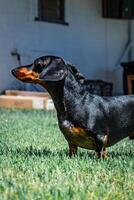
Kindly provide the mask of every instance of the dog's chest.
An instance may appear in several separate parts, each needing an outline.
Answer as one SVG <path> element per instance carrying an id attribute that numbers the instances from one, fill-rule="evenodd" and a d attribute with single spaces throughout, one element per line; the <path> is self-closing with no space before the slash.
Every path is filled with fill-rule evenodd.
<path id="1" fill-rule="evenodd" d="M 82 128 L 78 126 L 75 126 L 70 122 L 66 120 L 65 120 L 61 123 L 60 128 L 68 142 L 71 144 L 76 145 L 80 147 L 93 150 L 96 149 L 96 144 L 95 139 L 91 136 L 89 132 Z"/>

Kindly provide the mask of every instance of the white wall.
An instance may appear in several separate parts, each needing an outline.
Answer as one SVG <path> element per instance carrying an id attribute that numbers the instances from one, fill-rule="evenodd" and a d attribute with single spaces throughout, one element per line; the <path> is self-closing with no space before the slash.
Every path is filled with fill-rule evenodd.
<path id="1" fill-rule="evenodd" d="M 122 93 L 122 71 L 120 66 L 116 67 L 118 61 L 127 42 L 127 32 L 128 24 L 127 20 L 121 20 L 103 19 L 101 16 L 101 0 L 66 0 L 66 20 L 69 24 L 69 26 L 34 21 L 34 19 L 37 15 L 37 0 L 25 0 L 21 1 L 15 0 L 0 0 L 0 51 L 0 91 L 11 87 L 11 86 L 15 80 L 10 71 L 13 67 L 17 65 L 17 60 L 10 54 L 16 47 L 22 56 L 22 64 L 31 63 L 33 59 L 41 55 L 52 54 L 62 56 L 76 65 L 87 78 L 94 79 L 101 79 L 111 81 L 114 83 L 114 93 Z"/>

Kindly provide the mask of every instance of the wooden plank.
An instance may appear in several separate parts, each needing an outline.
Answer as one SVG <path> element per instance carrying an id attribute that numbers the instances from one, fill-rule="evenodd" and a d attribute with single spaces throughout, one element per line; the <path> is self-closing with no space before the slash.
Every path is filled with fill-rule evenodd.
<path id="1" fill-rule="evenodd" d="M 0 98 L 0 107 L 3 108 L 18 108 L 22 109 L 20 108 L 31 109 L 40 109 L 53 110 L 55 109 L 53 104 L 52 100 L 46 97 L 35 97 L 17 96 L 1 95 Z"/>
<path id="2" fill-rule="evenodd" d="M 53 99 L 47 99 L 45 103 L 46 103 L 45 106 L 46 110 L 55 110 L 54 104 L 52 100 Z"/>
<path id="3" fill-rule="evenodd" d="M 6 95 L 1 95 L 0 98 L 0 107 L 5 108 L 14 108 L 37 109 L 55 110 L 55 108 L 52 100 L 49 94 L 48 93 L 38 92 L 21 91 L 17 90 L 7 90 L 5 91 Z"/>
<path id="4" fill-rule="evenodd" d="M 20 96 L 31 96 L 40 97 L 44 97 L 51 98 L 49 94 L 46 92 L 41 92 L 27 91 L 13 90 L 6 90 L 5 93 L 5 95 Z"/>
<path id="5" fill-rule="evenodd" d="M 0 107 L 5 108 L 31 108 L 31 110 L 33 106 L 32 101 L 31 99 L 17 98 L 13 98 L 9 96 L 5 97 L 7 96 L 2 95 L 1 97 L 0 95 Z"/>

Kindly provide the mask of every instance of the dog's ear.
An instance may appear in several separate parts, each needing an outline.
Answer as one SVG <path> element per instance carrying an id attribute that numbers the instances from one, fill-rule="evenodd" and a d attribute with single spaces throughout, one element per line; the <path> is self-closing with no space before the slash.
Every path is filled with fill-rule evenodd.
<path id="1" fill-rule="evenodd" d="M 85 79 L 84 75 L 77 69 L 76 68 L 75 66 L 71 65 L 69 65 L 71 71 L 77 80 L 81 83 L 83 83 Z"/>
<path id="2" fill-rule="evenodd" d="M 67 69 L 65 63 L 59 59 L 57 59 L 55 60 L 48 64 L 50 65 L 46 66 L 39 76 L 39 80 L 46 81 L 54 82 L 55 81 L 59 81 L 65 78 L 67 74 Z"/>

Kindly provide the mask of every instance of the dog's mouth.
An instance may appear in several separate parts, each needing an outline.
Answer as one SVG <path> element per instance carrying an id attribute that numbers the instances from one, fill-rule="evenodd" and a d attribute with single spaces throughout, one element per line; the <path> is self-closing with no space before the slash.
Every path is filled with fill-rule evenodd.
<path id="1" fill-rule="evenodd" d="M 39 74 L 35 72 L 24 67 L 25 68 L 17 68 L 12 70 L 12 74 L 18 79 L 24 82 L 31 82 L 29 83 L 33 82 L 36 83 L 34 82 L 38 81 Z"/>

